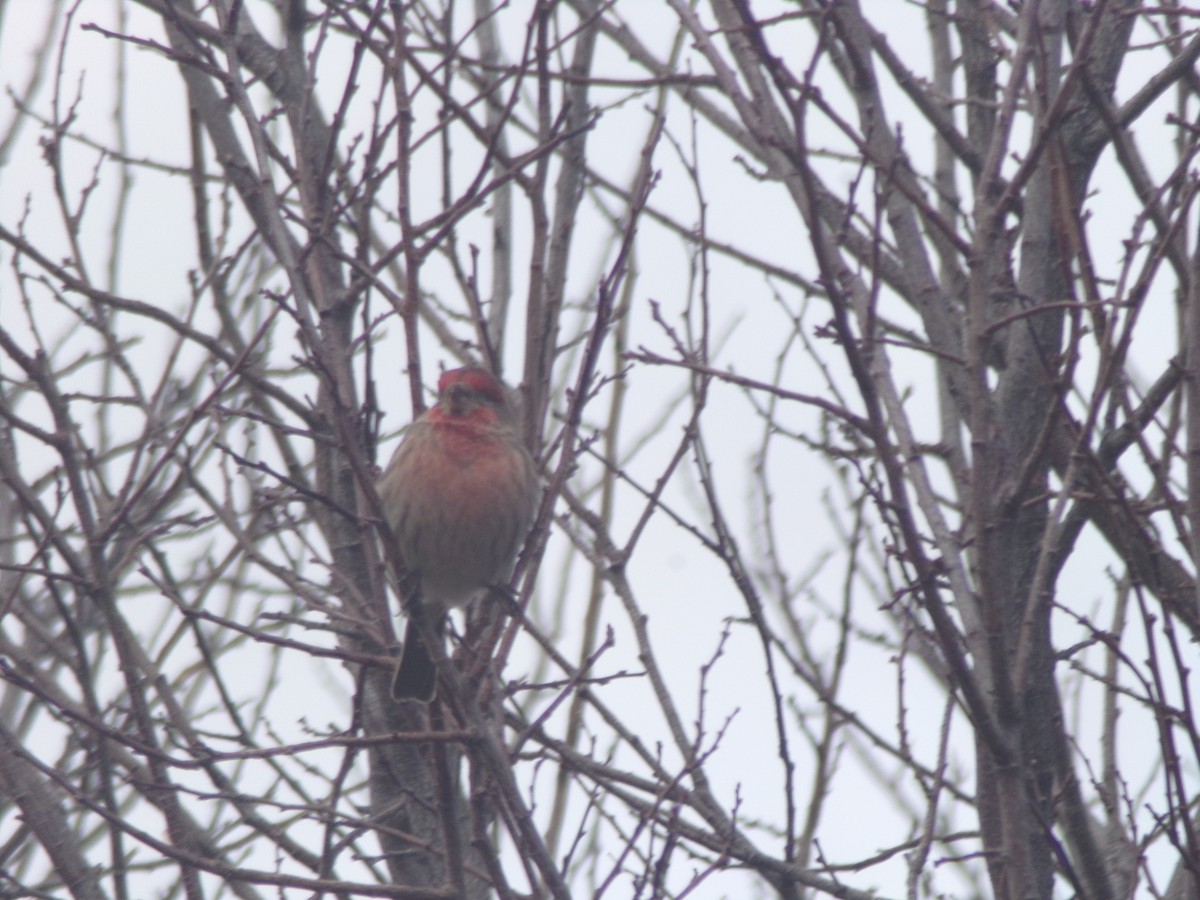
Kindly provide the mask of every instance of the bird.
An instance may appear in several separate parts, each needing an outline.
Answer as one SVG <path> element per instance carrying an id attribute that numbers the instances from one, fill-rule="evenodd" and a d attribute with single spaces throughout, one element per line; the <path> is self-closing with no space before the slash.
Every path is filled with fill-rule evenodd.
<path id="1" fill-rule="evenodd" d="M 377 482 L 382 508 L 406 574 L 416 579 L 419 602 L 407 602 L 405 638 L 391 687 L 392 698 L 429 703 L 436 693 L 437 673 L 430 651 L 422 639 L 414 617 L 423 615 L 440 636 L 448 610 L 469 603 L 488 589 L 506 581 L 533 520 L 539 491 L 537 469 L 519 434 L 517 418 L 505 386 L 484 367 L 470 366 L 443 372 L 439 379 L 437 402 L 408 425 L 401 442 Z"/>

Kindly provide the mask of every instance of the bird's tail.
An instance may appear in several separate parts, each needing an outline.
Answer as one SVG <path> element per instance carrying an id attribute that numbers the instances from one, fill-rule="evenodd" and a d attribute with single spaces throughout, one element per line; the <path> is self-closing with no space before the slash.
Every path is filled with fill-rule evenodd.
<path id="1" fill-rule="evenodd" d="M 420 637 L 414 622 L 410 619 L 406 625 L 405 638 L 397 668 L 393 680 L 391 690 L 392 697 L 397 700 L 409 700 L 426 703 L 433 699 L 436 687 L 436 668 L 428 648 Z"/>

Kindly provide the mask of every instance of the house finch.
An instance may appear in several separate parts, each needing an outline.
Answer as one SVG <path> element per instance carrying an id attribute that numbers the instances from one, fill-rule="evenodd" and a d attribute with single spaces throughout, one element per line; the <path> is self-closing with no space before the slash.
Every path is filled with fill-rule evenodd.
<path id="1" fill-rule="evenodd" d="M 484 368 L 468 367 L 444 372 L 439 379 L 437 403 L 412 423 L 378 483 L 384 511 L 405 568 L 419 579 L 420 603 L 411 605 L 402 653 L 392 686 L 393 697 L 430 702 L 436 688 L 436 673 L 430 652 L 421 639 L 412 617 L 419 614 L 440 630 L 448 609 L 465 604 L 484 589 L 506 578 L 533 518 L 538 486 L 534 463 L 518 436 L 515 416 L 501 384 Z"/>

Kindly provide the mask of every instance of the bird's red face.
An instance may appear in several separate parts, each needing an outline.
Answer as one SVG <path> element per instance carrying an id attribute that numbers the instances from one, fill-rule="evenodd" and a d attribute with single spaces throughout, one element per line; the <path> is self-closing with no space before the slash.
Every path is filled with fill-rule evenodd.
<path id="1" fill-rule="evenodd" d="M 476 367 L 467 367 L 444 372 L 439 379 L 438 406 L 449 415 L 485 419 L 501 418 L 508 408 L 504 392 L 494 377 L 484 369 Z"/>

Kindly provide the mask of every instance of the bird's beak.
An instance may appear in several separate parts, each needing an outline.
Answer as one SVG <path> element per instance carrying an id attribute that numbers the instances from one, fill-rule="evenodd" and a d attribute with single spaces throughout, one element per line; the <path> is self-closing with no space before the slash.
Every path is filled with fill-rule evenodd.
<path id="1" fill-rule="evenodd" d="M 460 383 L 455 383 L 448 387 L 442 400 L 452 415 L 461 415 L 465 413 L 469 404 L 469 387 Z"/>

